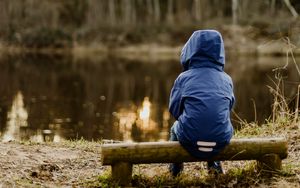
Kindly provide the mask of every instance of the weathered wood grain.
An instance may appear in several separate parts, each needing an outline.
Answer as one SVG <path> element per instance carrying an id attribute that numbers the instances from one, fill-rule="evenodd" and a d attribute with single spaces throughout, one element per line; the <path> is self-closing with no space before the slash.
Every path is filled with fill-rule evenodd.
<path id="1" fill-rule="evenodd" d="M 185 150 L 180 146 L 179 142 L 143 142 L 139 143 L 129 143 L 107 144 L 102 145 L 102 165 L 109 165 L 113 164 L 117 162 L 127 162 L 133 164 L 162 163 L 177 162 L 186 162 L 201 161 L 198 159 L 194 158 Z M 251 138 L 249 139 L 232 139 L 229 145 L 217 156 L 212 159 L 217 160 L 258 160 L 263 156 L 267 154 L 274 154 L 278 155 L 281 160 L 287 157 L 287 141 L 283 138 Z"/>

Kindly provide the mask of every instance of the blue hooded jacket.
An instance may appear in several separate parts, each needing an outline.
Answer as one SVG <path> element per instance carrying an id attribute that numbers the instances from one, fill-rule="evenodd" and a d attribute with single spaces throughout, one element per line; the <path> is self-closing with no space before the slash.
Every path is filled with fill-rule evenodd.
<path id="1" fill-rule="evenodd" d="M 176 79 L 171 92 L 169 108 L 170 113 L 178 120 L 178 124 L 175 128 L 175 132 L 181 145 L 194 156 L 200 158 L 209 158 L 220 152 L 230 141 L 233 134 L 233 130 L 230 118 L 230 112 L 233 106 L 234 102 L 233 86 L 231 78 L 223 71 L 225 63 L 225 56 L 224 45 L 221 34 L 214 30 L 200 30 L 194 32 L 182 49 L 181 56 L 181 63 L 184 70 Z"/>

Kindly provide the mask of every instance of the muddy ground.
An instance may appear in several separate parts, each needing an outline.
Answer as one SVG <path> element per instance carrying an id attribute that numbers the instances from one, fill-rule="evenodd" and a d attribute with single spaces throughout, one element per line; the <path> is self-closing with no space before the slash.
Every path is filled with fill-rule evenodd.
<path id="1" fill-rule="evenodd" d="M 84 185 L 85 182 L 100 175 L 106 167 L 101 166 L 100 161 L 100 145 L 94 144 L 91 146 L 81 146 L 58 144 L 43 144 L 17 143 L 11 142 L 9 143 L 0 143 L 0 187 L 36 187 L 40 185 L 43 187 L 50 187 L 77 186 Z"/>

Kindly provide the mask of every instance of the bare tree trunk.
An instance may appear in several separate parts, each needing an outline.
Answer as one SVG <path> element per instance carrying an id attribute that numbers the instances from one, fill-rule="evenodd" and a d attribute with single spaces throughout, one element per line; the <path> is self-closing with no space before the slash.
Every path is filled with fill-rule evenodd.
<path id="1" fill-rule="evenodd" d="M 294 18 L 297 18 L 299 15 L 293 6 L 291 5 L 290 0 L 284 0 L 284 2 L 292 14 Z"/>
<path id="2" fill-rule="evenodd" d="M 213 15 L 221 18 L 222 18 L 222 9 L 224 1 L 215 0 L 214 2 L 213 0 L 213 7 L 220 7 L 218 8 L 217 8 L 216 13 L 217 11 L 217 15 Z M 215 12 L 214 10 L 213 12 Z"/>
<path id="3" fill-rule="evenodd" d="M 202 1 L 201 3 L 202 7 L 205 7 L 205 11 L 203 11 L 202 18 L 202 20 L 207 20 L 209 17 L 209 12 L 208 7 L 210 7 L 210 2 L 208 1 Z"/>
<path id="4" fill-rule="evenodd" d="M 153 8 L 151 0 L 147 0 L 146 3 L 147 10 L 148 14 L 147 18 L 148 24 L 151 24 L 153 15 Z"/>
<path id="5" fill-rule="evenodd" d="M 176 2 L 176 13 L 175 15 L 177 19 L 176 21 L 181 22 L 184 24 L 185 24 L 190 21 L 189 18 L 188 19 L 186 12 L 187 14 L 187 10 L 186 10 L 187 8 L 186 1 L 181 1 L 179 0 L 174 2 Z"/>
<path id="6" fill-rule="evenodd" d="M 8 9 L 9 5 L 9 1 L 0 1 L 0 30 L 2 31 L 6 30 L 5 31 L 8 29 L 9 19 L 9 14 Z"/>
<path id="7" fill-rule="evenodd" d="M 238 0 L 232 0 L 232 21 L 233 25 L 236 25 L 237 23 L 237 16 L 238 4 Z"/>
<path id="8" fill-rule="evenodd" d="M 276 0 L 271 0 L 271 6 L 270 4 L 271 8 L 270 6 L 270 12 L 272 16 L 275 15 L 275 10 Z"/>
<path id="9" fill-rule="evenodd" d="M 154 18 L 156 23 L 159 23 L 160 21 L 160 5 L 159 0 L 154 0 Z"/>
<path id="10" fill-rule="evenodd" d="M 194 7 L 193 5 L 194 9 L 194 12 L 195 20 L 198 22 L 202 20 L 202 16 L 201 13 L 202 15 L 201 4 L 201 0 L 194 0 Z"/>
<path id="11" fill-rule="evenodd" d="M 122 0 L 124 9 L 123 11 L 124 21 L 125 25 L 129 25 L 130 24 L 131 12 L 131 1 L 129 0 Z"/>
<path id="12" fill-rule="evenodd" d="M 131 11 L 131 16 L 132 24 L 135 25 L 136 25 L 137 21 L 137 15 L 136 17 L 137 11 L 137 3 L 136 5 L 135 0 L 130 0 L 132 1 L 131 4 L 131 8 L 132 6 Z"/>
<path id="13" fill-rule="evenodd" d="M 167 23 L 172 24 L 174 23 L 174 15 L 173 11 L 174 7 L 173 0 L 168 0 L 167 5 Z"/>
<path id="14" fill-rule="evenodd" d="M 109 16 L 110 24 L 114 26 L 116 24 L 116 20 L 115 7 L 115 0 L 109 0 L 108 2 Z"/>
<path id="15" fill-rule="evenodd" d="M 102 19 L 105 17 L 103 9 L 104 5 L 103 1 L 88 0 L 88 7 L 86 19 L 87 19 L 86 24 L 89 29 L 93 28 L 97 28 L 100 25 L 104 23 L 105 23 L 106 25 L 107 21 L 106 19 Z"/>

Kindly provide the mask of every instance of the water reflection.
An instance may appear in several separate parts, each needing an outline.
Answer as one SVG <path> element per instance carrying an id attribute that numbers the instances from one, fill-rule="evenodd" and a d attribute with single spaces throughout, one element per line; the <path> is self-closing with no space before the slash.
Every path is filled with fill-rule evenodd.
<path id="1" fill-rule="evenodd" d="M 1 138 L 2 143 L 3 142 L 8 142 L 13 141 L 28 140 L 36 142 L 59 142 L 63 139 L 56 133 L 58 132 L 54 132 L 51 130 L 42 130 L 38 129 L 34 131 L 30 130 L 28 126 L 28 110 L 25 108 L 24 103 L 23 95 L 21 91 L 18 91 L 16 95 L 14 96 L 11 107 L 7 114 L 7 123 L 6 128 Z M 50 125 L 54 131 L 55 128 L 56 127 L 54 127 Z"/>
<path id="2" fill-rule="evenodd" d="M 117 117 L 118 121 L 115 121 L 114 125 L 117 126 L 118 126 L 119 129 L 118 130 L 122 137 L 121 139 L 124 140 L 128 141 L 132 141 L 132 127 L 135 123 L 137 118 L 136 114 L 135 109 L 136 108 L 132 107 L 127 109 L 125 108 L 120 108 L 118 113 L 114 115 Z"/>
<path id="3" fill-rule="evenodd" d="M 20 134 L 20 129 L 28 126 L 27 120 L 28 116 L 28 112 L 27 111 L 24 107 L 23 96 L 21 92 L 22 91 L 18 91 L 14 98 L 12 102 L 11 110 L 8 112 L 7 117 L 8 121 L 7 122 L 7 127 L 3 135 L 2 140 L 4 142 L 6 142 L 14 140 L 20 140 L 21 135 Z"/>
<path id="4" fill-rule="evenodd" d="M 108 58 L 84 60 L 77 60 L 70 57 L 59 57 L 31 56 L 21 57 L 13 56 L 0 58 L 0 111 L 0 131 L 2 140 L 17 139 L 31 139 L 39 142 L 50 141 L 59 141 L 63 139 L 78 139 L 82 137 L 89 140 L 108 139 L 135 141 L 168 140 L 169 129 L 174 120 L 168 112 L 168 106 L 169 94 L 175 79 L 181 71 L 180 63 L 174 61 L 158 62 L 142 62 L 135 60 Z M 236 100 L 235 110 L 241 118 L 250 121 L 255 118 L 252 99 L 256 102 L 257 121 L 262 122 L 271 114 L 272 97 L 266 85 L 272 85 L 274 77 L 273 69 L 286 63 L 285 58 L 272 57 L 264 58 L 249 57 L 241 58 L 232 57 L 227 59 L 226 71 L 230 74 L 234 81 Z M 292 65 L 286 70 L 285 95 L 291 98 L 296 93 L 299 76 Z M 11 115 L 16 113 L 20 115 Z"/>
<path id="5" fill-rule="evenodd" d="M 142 126 L 145 130 L 146 129 L 150 128 L 149 122 L 150 118 L 150 114 L 151 108 L 150 110 L 151 104 L 149 100 L 149 97 L 145 97 L 143 102 L 142 105 L 142 106 L 139 110 L 139 117 L 142 122 Z"/>
<path id="6" fill-rule="evenodd" d="M 138 110 L 139 117 L 136 122 L 136 128 L 140 131 L 142 139 L 143 138 L 147 138 L 147 134 L 151 133 L 152 132 L 158 132 L 155 130 L 159 130 L 157 123 L 153 118 L 151 115 L 155 109 L 151 109 L 151 102 L 149 101 L 149 97 L 145 97 L 142 103 L 142 105 Z M 147 139 L 151 141 L 151 137 Z M 152 110 L 152 113 L 151 112 Z"/>
<path id="7" fill-rule="evenodd" d="M 117 118 L 113 125 L 118 126 L 118 131 L 120 134 L 120 139 L 128 141 L 156 140 L 155 138 L 166 140 L 168 136 L 168 133 L 170 116 L 166 107 L 163 111 L 163 116 L 162 127 L 158 126 L 160 121 L 161 120 L 155 119 L 155 114 L 156 108 L 152 106 L 149 97 L 144 97 L 143 101 L 141 106 L 130 105 L 128 108 L 124 107 L 120 108 L 118 112 L 114 114 Z"/>

